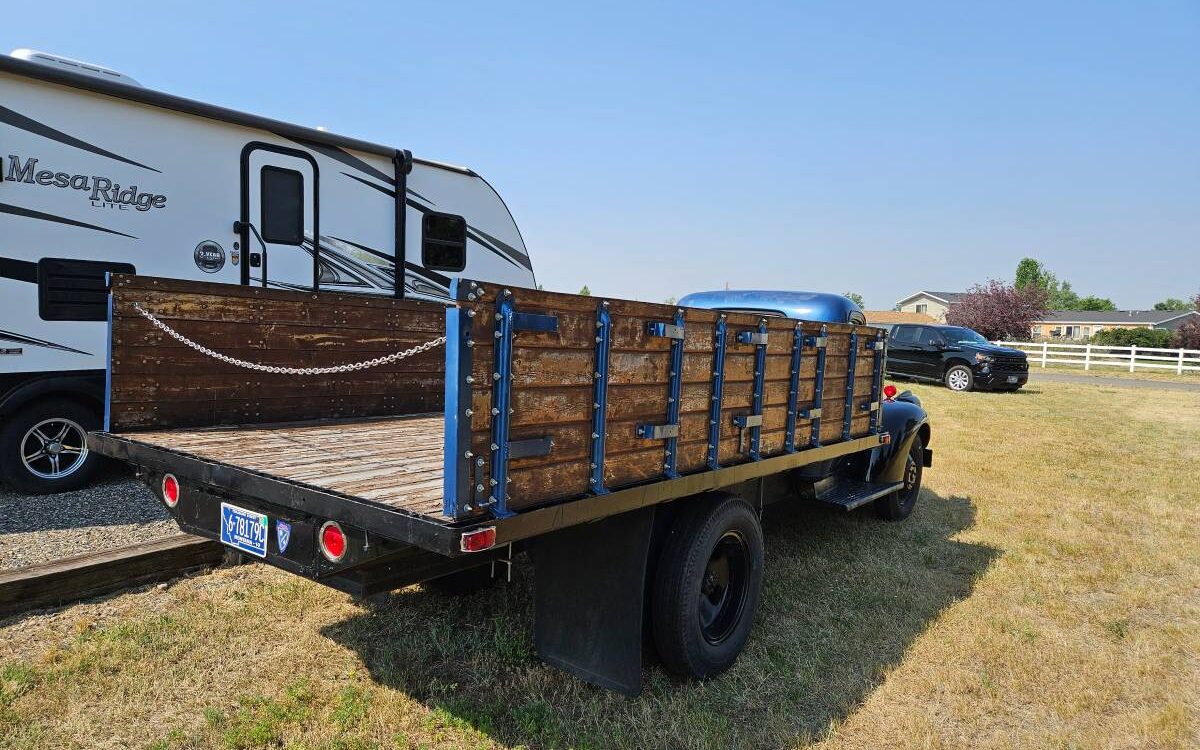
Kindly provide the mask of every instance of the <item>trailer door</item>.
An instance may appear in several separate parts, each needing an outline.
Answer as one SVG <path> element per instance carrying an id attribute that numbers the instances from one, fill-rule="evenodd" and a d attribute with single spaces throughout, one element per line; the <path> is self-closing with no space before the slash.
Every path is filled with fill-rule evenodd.
<path id="1" fill-rule="evenodd" d="M 319 231 L 318 169 L 315 160 L 304 151 L 262 143 L 248 144 L 242 155 L 242 215 L 240 229 L 246 260 L 243 266 L 243 283 L 278 288 L 316 288 L 321 268 L 313 242 Z"/>

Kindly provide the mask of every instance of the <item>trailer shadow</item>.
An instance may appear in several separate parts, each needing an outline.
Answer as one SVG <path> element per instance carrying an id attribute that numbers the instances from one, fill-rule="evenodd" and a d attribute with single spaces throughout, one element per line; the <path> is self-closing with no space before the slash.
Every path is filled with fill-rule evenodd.
<path id="1" fill-rule="evenodd" d="M 748 648 L 730 672 L 706 683 L 687 683 L 671 677 L 649 659 L 644 672 L 645 693 L 632 700 L 584 684 L 538 661 L 532 648 L 532 566 L 518 563 L 514 583 L 457 600 L 414 587 L 395 593 L 356 617 L 325 627 L 323 635 L 359 654 L 376 683 L 403 691 L 432 708 L 433 721 L 478 732 L 504 744 L 537 747 L 771 747 L 815 741 L 867 699 L 887 670 L 899 663 L 914 640 L 947 608 L 970 594 L 975 582 L 999 555 L 998 549 L 955 539 L 974 525 L 975 508 L 969 498 L 939 496 L 925 491 L 915 515 L 902 524 L 880 522 L 869 509 L 847 515 L 783 502 L 766 527 L 767 567 L 762 605 Z"/>

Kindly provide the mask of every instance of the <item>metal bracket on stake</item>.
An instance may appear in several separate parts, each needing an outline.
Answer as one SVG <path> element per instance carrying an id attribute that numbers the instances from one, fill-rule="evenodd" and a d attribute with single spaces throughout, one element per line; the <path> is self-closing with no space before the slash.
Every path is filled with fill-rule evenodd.
<path id="1" fill-rule="evenodd" d="M 851 439 L 852 421 L 854 414 L 853 406 L 855 377 L 858 352 L 858 331 L 851 331 L 849 339 L 849 350 L 843 421 L 842 439 L 847 440 Z"/>
<path id="2" fill-rule="evenodd" d="M 810 444 L 814 447 L 820 446 L 821 417 L 821 407 L 823 399 L 823 394 L 828 336 L 827 335 L 827 326 L 822 325 L 820 335 L 816 337 L 806 337 L 813 347 L 817 348 L 817 358 L 813 405 L 805 416 L 811 419 L 811 431 Z"/>
<path id="3" fill-rule="evenodd" d="M 720 418 L 722 404 L 727 331 L 726 318 L 725 314 L 720 314 L 715 330 L 714 341 L 713 375 L 710 414 L 709 436 L 707 450 L 707 465 L 714 470 L 719 468 Z"/>
<path id="4" fill-rule="evenodd" d="M 873 434 L 878 431 L 880 420 L 882 385 L 884 369 L 884 361 L 886 357 L 886 333 L 880 329 L 876 334 L 875 340 L 870 343 L 870 347 L 874 350 L 873 375 L 870 411 L 870 430 Z"/>
<path id="5" fill-rule="evenodd" d="M 675 340 L 682 340 L 684 337 L 684 330 L 681 311 L 676 313 L 674 323 L 668 323 L 656 321 L 651 321 L 646 323 L 646 332 L 648 336 L 659 337 L 663 337 Z"/>
<path id="6" fill-rule="evenodd" d="M 667 440 L 664 450 L 664 474 L 669 478 L 677 478 L 677 453 L 680 417 L 680 406 L 683 371 L 684 327 L 684 312 L 682 308 L 677 308 L 672 325 L 656 324 L 649 325 L 662 325 L 665 334 L 671 338 L 671 347 L 669 363 L 669 381 L 666 426 L 673 426 L 674 434 L 667 435 Z"/>
<path id="7" fill-rule="evenodd" d="M 761 430 L 765 382 L 766 355 L 768 336 L 768 328 L 766 318 L 760 320 L 757 333 L 746 331 L 739 333 L 739 341 L 755 344 L 756 349 L 752 404 L 752 415 L 758 417 L 757 424 L 748 422 L 747 426 L 750 430 L 750 460 L 761 460 L 760 448 Z"/>
<path id="8" fill-rule="evenodd" d="M 611 317 L 609 311 L 610 302 L 603 300 L 597 307 L 594 366 L 593 415 L 591 437 L 591 475 L 589 481 L 592 492 L 596 494 L 608 494 L 604 481 L 604 475 L 607 399 L 609 372 L 609 353 L 611 337 Z"/>
<path id="9" fill-rule="evenodd" d="M 798 401 L 803 342 L 802 324 L 796 323 L 793 334 L 793 342 L 785 434 L 785 451 L 789 453 L 795 452 L 795 432 L 797 424 Z"/>
<path id="10" fill-rule="evenodd" d="M 649 424 L 638 424 L 636 427 L 636 433 L 637 437 L 650 440 L 674 440 L 678 438 L 679 432 L 679 424 L 663 424 L 659 425 Z"/>
<path id="11" fill-rule="evenodd" d="M 514 515 L 507 509 L 508 491 L 507 467 L 510 449 L 508 439 L 511 411 L 512 380 L 511 376 L 512 352 L 515 313 L 515 301 L 510 290 L 504 289 L 498 297 L 496 312 L 492 401 L 492 456 L 489 495 L 486 502 L 498 519 Z"/>

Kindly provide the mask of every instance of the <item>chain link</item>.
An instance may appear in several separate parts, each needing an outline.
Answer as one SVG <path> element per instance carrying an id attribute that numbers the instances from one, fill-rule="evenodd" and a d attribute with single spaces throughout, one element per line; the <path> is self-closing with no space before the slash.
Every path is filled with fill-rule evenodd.
<path id="1" fill-rule="evenodd" d="M 178 341 L 203 354 L 229 364 L 247 369 L 276 374 L 305 375 L 313 375 L 352 372 L 395 362 L 431 349 L 446 342 L 446 337 L 442 336 L 409 349 L 362 362 L 324 367 L 299 368 L 265 365 L 238 359 L 219 353 L 192 340 L 174 330 L 135 302 L 132 307 L 156 327 Z"/>

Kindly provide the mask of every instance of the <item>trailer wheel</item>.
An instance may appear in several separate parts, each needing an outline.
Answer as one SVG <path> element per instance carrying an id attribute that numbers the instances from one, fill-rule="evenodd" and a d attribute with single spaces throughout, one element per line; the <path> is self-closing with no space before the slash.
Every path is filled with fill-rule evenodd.
<path id="1" fill-rule="evenodd" d="M 496 580 L 492 575 L 492 566 L 490 562 L 482 565 L 428 580 L 423 585 L 445 596 L 465 596 L 475 593 L 491 586 Z"/>
<path id="2" fill-rule="evenodd" d="M 891 521 L 899 521 L 908 517 L 915 507 L 920 491 L 923 473 L 923 442 L 918 434 L 914 438 L 906 459 L 903 477 L 904 485 L 901 489 L 875 501 L 874 505 L 876 512 L 881 518 Z"/>
<path id="3" fill-rule="evenodd" d="M 98 465 L 100 458 L 87 450 L 86 433 L 100 427 L 100 417 L 95 411 L 75 401 L 46 399 L 32 403 L 3 420 L 0 430 L 0 475 L 17 491 L 29 494 L 47 494 L 77 489 L 89 481 Z"/>
<path id="4" fill-rule="evenodd" d="M 677 675 L 702 679 L 721 673 L 732 665 L 747 642 L 759 601 L 763 566 L 763 542 L 760 522 L 752 507 L 739 497 L 726 494 L 716 494 L 689 502 L 675 519 L 660 554 L 652 590 L 651 615 L 656 647 L 666 668 Z"/>

